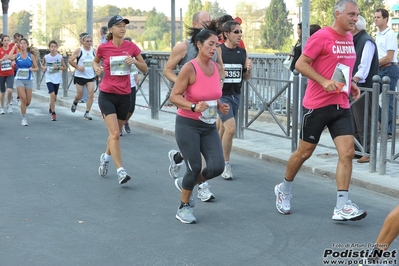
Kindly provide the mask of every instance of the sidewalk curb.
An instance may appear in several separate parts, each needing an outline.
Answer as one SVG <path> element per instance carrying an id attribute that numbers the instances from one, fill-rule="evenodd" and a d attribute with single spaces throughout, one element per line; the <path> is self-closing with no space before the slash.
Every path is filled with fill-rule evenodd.
<path id="1" fill-rule="evenodd" d="M 245 156 L 270 162 L 280 164 L 283 168 L 287 165 L 291 152 L 282 151 L 278 156 L 274 156 L 247 149 L 233 144 L 232 151 Z M 394 197 L 399 198 L 399 188 L 395 188 L 373 183 L 366 180 L 362 180 L 353 175 L 352 174 L 351 184 L 360 187 L 376 192 Z M 318 178 L 327 178 L 335 181 L 335 170 L 336 166 L 327 165 L 326 167 L 310 166 L 306 161 L 299 171 L 311 174 Z M 144 121 L 130 120 L 131 124 L 138 127 L 158 133 L 173 137 L 174 137 L 174 130 L 164 127 L 161 122 L 159 125 L 153 125 L 160 120 L 154 120 L 154 123 L 150 124 L 143 122 Z M 69 102 L 65 97 L 59 96 L 56 104 L 60 106 L 69 107 L 72 103 L 72 101 Z M 32 94 L 32 98 L 43 102 L 48 101 L 49 97 L 39 94 L 34 91 Z M 101 112 L 95 108 L 92 108 L 91 113 L 97 116 L 101 116 Z M 86 106 L 77 104 L 77 110 L 84 112 Z M 375 175 L 375 173 L 370 173 L 370 175 Z"/>

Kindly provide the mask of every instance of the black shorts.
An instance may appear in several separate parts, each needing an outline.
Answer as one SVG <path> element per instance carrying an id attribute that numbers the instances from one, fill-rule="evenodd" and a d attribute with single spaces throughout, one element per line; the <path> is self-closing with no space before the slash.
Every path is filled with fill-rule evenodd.
<path id="1" fill-rule="evenodd" d="M 74 76 L 74 84 L 77 84 L 83 86 L 87 84 L 89 82 L 93 82 L 95 79 L 95 77 L 90 79 L 83 78 Z"/>
<path id="2" fill-rule="evenodd" d="M 126 120 L 127 115 L 131 104 L 130 95 L 131 94 L 124 95 L 111 93 L 107 93 L 100 91 L 100 93 L 98 99 L 98 103 L 101 111 L 104 116 L 106 116 L 110 114 L 116 114 L 118 120 Z"/>
<path id="3" fill-rule="evenodd" d="M 350 109 L 344 109 L 339 107 L 339 105 L 332 105 L 316 109 L 309 109 L 303 108 L 303 115 L 301 125 L 300 138 L 304 141 L 315 144 L 319 142 L 322 132 L 326 126 L 329 130 L 330 134 L 333 139 L 338 136 L 349 135 L 353 135 L 354 131 L 352 121 L 352 114 Z"/>

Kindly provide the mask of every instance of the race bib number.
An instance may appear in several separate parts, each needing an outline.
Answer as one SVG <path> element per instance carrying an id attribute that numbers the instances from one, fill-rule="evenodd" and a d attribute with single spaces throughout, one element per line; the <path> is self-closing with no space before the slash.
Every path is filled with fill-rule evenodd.
<path id="1" fill-rule="evenodd" d="M 224 64 L 224 65 L 226 76 L 224 80 L 225 83 L 240 83 L 242 79 L 242 65 L 240 64 Z"/>
<path id="2" fill-rule="evenodd" d="M 121 76 L 130 74 L 131 69 L 130 65 L 129 65 L 125 62 L 126 56 L 113 56 L 115 57 L 110 57 L 110 74 L 112 75 Z"/>
<path id="3" fill-rule="evenodd" d="M 4 71 L 11 70 L 12 68 L 11 61 L 9 60 L 5 60 L 1 62 L 1 70 Z"/>
<path id="4" fill-rule="evenodd" d="M 94 61 L 90 60 L 84 60 L 83 62 L 83 66 L 86 68 L 91 68 L 92 66 L 92 62 Z"/>
<path id="5" fill-rule="evenodd" d="M 202 112 L 201 111 L 201 116 L 198 118 L 205 123 L 210 124 L 212 124 L 216 122 L 217 118 L 217 101 L 215 100 L 211 101 L 206 101 L 207 105 L 208 103 L 208 108 Z"/>
<path id="6" fill-rule="evenodd" d="M 46 68 L 47 66 L 48 73 L 53 74 L 60 72 L 59 71 L 59 69 L 57 69 L 53 66 L 56 64 L 59 66 L 57 67 L 61 67 L 56 63 L 47 63 Z"/>
<path id="7" fill-rule="evenodd" d="M 29 80 L 30 76 L 30 70 L 27 68 L 19 68 L 17 71 L 15 78 L 19 80 Z"/>

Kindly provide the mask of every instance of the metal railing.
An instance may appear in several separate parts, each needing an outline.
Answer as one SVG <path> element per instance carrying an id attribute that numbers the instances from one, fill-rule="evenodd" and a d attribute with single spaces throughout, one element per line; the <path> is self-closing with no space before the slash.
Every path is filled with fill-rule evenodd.
<path id="1" fill-rule="evenodd" d="M 253 63 L 252 77 L 247 81 L 243 82 L 242 94 L 237 121 L 237 130 L 236 137 L 243 139 L 247 130 L 291 140 L 291 151 L 296 150 L 299 136 L 298 117 L 302 111 L 301 104 L 306 85 L 307 79 L 301 78 L 296 70 L 291 81 L 290 76 L 291 72 L 283 67 L 282 63 L 286 56 L 285 54 L 273 55 L 260 54 L 262 55 L 248 54 Z M 362 141 L 363 145 L 355 139 L 355 144 L 359 150 L 356 154 L 370 157 L 369 172 L 376 172 L 377 161 L 379 166 L 379 174 L 386 174 L 386 163 L 398 163 L 399 155 L 396 151 L 396 118 L 393 123 L 392 141 L 388 140 L 387 135 L 389 97 L 394 97 L 394 114 L 398 114 L 398 106 L 399 92 L 389 91 L 389 78 L 384 76 L 382 88 L 379 76 L 374 76 L 373 81 L 373 88 L 361 88 L 361 97 L 365 97 L 365 118 L 369 113 L 369 99 L 372 98 L 371 124 L 364 123 L 364 132 L 370 131 L 370 148 L 368 146 L 365 133 Z M 159 120 L 159 112 L 176 114 L 176 108 L 170 108 L 169 95 L 173 85 L 163 75 L 163 69 L 171 53 L 152 53 L 152 59 L 148 61 L 149 71 L 145 73 L 137 87 L 137 99 L 142 98 L 135 105 L 151 109 L 151 119 Z M 62 73 L 63 78 L 62 87 L 66 98 L 71 82 L 73 70 L 68 67 L 67 57 L 63 57 L 68 69 Z M 271 131 L 264 127 L 264 123 L 257 123 L 265 120 L 278 125 L 278 131 Z M 378 138 L 378 123 L 380 94 L 381 96 L 381 136 Z M 319 143 L 319 145 L 335 149 L 336 148 Z M 40 78 L 43 73 L 39 71 L 36 75 Z M 37 79 L 39 89 L 41 79 Z M 291 94 L 291 85 L 294 89 Z"/>

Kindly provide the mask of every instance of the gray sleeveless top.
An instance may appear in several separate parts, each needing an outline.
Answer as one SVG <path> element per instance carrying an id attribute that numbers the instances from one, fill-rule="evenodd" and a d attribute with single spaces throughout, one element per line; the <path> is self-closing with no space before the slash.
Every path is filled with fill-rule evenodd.
<path id="1" fill-rule="evenodd" d="M 194 45 L 189 41 L 192 41 L 188 39 L 186 40 L 187 44 L 187 52 L 185 56 L 183 57 L 179 63 L 179 67 L 181 68 L 184 64 L 193 59 L 197 56 L 197 51 Z M 217 57 L 218 55 L 217 51 L 216 51 L 212 59 L 212 61 L 216 62 L 217 61 Z"/>

